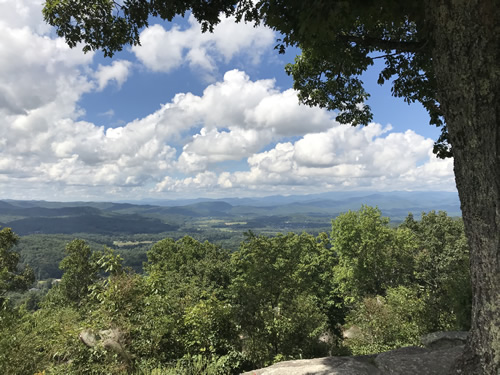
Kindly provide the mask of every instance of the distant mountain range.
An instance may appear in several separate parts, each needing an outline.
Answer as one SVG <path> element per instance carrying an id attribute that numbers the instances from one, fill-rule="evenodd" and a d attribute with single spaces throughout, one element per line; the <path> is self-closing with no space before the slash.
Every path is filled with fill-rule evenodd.
<path id="1" fill-rule="evenodd" d="M 143 205 L 145 204 L 161 206 L 182 206 L 205 202 L 216 202 L 220 201 L 228 203 L 234 206 L 270 206 L 304 202 L 319 201 L 319 200 L 344 202 L 348 200 L 355 201 L 364 201 L 367 199 L 373 201 L 379 199 L 398 201 L 402 201 L 416 202 L 420 205 L 438 204 L 443 201 L 460 206 L 457 192 L 429 191 L 403 191 L 381 192 L 343 191 L 341 192 L 331 192 L 315 194 L 301 195 L 291 195 L 287 196 L 279 195 L 260 197 L 232 198 L 227 198 L 213 199 L 207 198 L 164 200 L 150 199 L 121 201 L 121 203 L 126 203 Z"/>
<path id="2" fill-rule="evenodd" d="M 302 217 L 325 218 L 325 222 L 343 212 L 350 210 L 358 210 L 363 204 L 379 207 L 384 215 L 396 221 L 402 221 L 410 211 L 418 218 L 421 212 L 435 210 L 447 211 L 449 216 L 461 216 L 460 205 L 457 193 L 445 192 L 387 192 L 377 193 L 355 192 L 333 192 L 320 194 L 285 196 L 273 196 L 258 198 L 194 199 L 175 200 L 149 200 L 118 202 L 61 202 L 0 200 L 0 226 L 8 226 L 21 235 L 35 233 L 87 233 L 110 234 L 125 233 L 129 234 L 142 233 L 156 233 L 174 231 L 186 221 L 203 218 L 239 220 L 256 223 L 260 221 L 289 222 L 291 217 Z"/>

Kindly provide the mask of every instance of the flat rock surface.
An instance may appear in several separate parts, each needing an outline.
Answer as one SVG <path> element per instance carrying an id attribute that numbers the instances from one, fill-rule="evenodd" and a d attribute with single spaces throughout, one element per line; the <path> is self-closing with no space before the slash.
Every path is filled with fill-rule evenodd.
<path id="1" fill-rule="evenodd" d="M 311 359 L 280 362 L 265 368 L 244 373 L 243 375 L 306 375 L 310 374 L 329 375 L 383 375 L 374 365 L 375 356 L 362 356 L 360 357 L 330 357 Z"/>
<path id="2" fill-rule="evenodd" d="M 329 357 L 313 359 L 288 361 L 278 363 L 262 369 L 246 372 L 242 375 L 367 375 L 445 375 L 463 350 L 463 345 L 441 349 L 432 349 L 417 347 L 410 347 L 398 349 L 376 355 L 368 356 L 338 357 Z"/>
<path id="3" fill-rule="evenodd" d="M 379 354 L 375 360 L 377 367 L 381 370 L 383 375 L 405 375 L 409 374 L 430 375 L 446 375 L 450 369 L 453 363 L 463 351 L 463 346 L 457 346 L 442 349 L 434 350 L 423 348 L 403 348 Z"/>
<path id="4" fill-rule="evenodd" d="M 450 331 L 446 332 L 436 332 L 425 335 L 421 338 L 421 343 L 425 346 L 434 349 L 438 349 L 460 345 L 464 345 L 466 341 L 468 336 L 468 332 L 458 331 Z"/>

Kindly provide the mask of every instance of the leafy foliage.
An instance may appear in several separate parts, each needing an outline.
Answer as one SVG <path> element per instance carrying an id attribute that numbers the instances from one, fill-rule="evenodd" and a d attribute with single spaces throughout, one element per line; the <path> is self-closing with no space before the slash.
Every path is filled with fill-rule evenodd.
<path id="1" fill-rule="evenodd" d="M 468 263 L 468 248 L 464 233 L 462 221 L 448 217 L 445 212 L 431 212 L 427 214 L 423 213 L 420 221 L 415 221 L 411 213 L 399 228 L 390 230 L 394 233 L 405 233 L 406 243 L 406 261 L 398 263 L 405 266 L 398 269 L 392 264 L 389 269 L 396 270 L 400 277 L 391 277 L 387 287 L 376 290 L 366 289 L 359 299 L 352 299 L 355 303 L 347 318 L 346 328 L 354 327 L 358 332 L 357 337 L 347 340 L 347 344 L 355 354 L 372 353 L 408 345 L 417 345 L 419 336 L 429 332 L 451 330 L 466 330 L 470 329 L 471 309 L 471 290 Z M 394 262 L 402 255 L 395 255 L 385 251 Z M 405 254 L 405 243 L 400 242 L 398 249 Z M 384 264 L 382 256 L 378 263 Z M 354 281 L 359 279 L 354 275 Z"/>
<path id="2" fill-rule="evenodd" d="M 412 289 L 402 286 L 394 288 L 389 288 L 386 292 L 386 296 L 373 296 L 366 297 L 356 305 L 347 318 L 346 327 L 351 327 L 352 336 L 346 339 L 346 344 L 354 354 L 369 354 L 382 352 L 406 346 L 419 345 L 419 337 L 426 332 L 425 300 L 417 289 Z"/>
<path id="3" fill-rule="evenodd" d="M 251 354 L 251 359 L 261 365 L 272 363 L 277 359 L 292 358 L 299 356 L 309 357 L 326 353 L 327 349 L 318 344 L 318 337 L 328 329 L 328 318 L 321 306 L 320 294 L 321 272 L 320 256 L 324 249 L 327 239 L 323 236 L 317 238 L 307 234 L 298 235 L 294 234 L 281 235 L 271 238 L 263 236 L 256 236 L 250 233 L 247 241 L 242 243 L 239 251 L 233 254 L 232 264 L 235 273 L 232 287 L 234 295 L 238 322 L 241 327 L 244 343 L 244 349 Z"/>
<path id="4" fill-rule="evenodd" d="M 313 357 L 349 351 L 360 355 L 418 343 L 419 336 L 432 330 L 465 329 L 470 315 L 469 275 L 465 272 L 468 254 L 461 221 L 447 217 L 445 213 L 430 212 L 417 221 L 411 215 L 398 227 L 391 226 L 378 209 L 365 206 L 358 211 L 342 214 L 332 222 L 332 236 L 288 233 L 271 237 L 250 233 L 233 254 L 207 241 L 201 242 L 187 236 L 177 241 L 167 238 L 155 243 L 149 251 L 144 274 L 138 274 L 124 267 L 122 257 L 109 248 L 95 251 L 83 240 L 73 240 L 66 246 L 66 257 L 61 261 L 62 281 L 35 303 L 26 297 L 24 305 L 0 311 L 0 372 L 12 374 L 38 373 L 55 374 L 131 373 L 144 374 L 232 374 L 288 359 Z M 17 239 L 11 231 L 3 230 L 3 246 L 8 249 Z M 342 330 L 348 337 L 342 341 Z"/>
<path id="5" fill-rule="evenodd" d="M 67 300 L 74 303 L 82 303 L 88 294 L 88 289 L 97 279 L 99 269 L 97 263 L 97 254 L 93 253 L 88 245 L 83 240 L 75 239 L 66 246 L 66 252 L 67 256 L 60 262 L 60 267 L 64 272 L 59 287 L 62 293 Z"/>
<path id="6" fill-rule="evenodd" d="M 357 302 L 370 295 L 384 295 L 387 288 L 408 284 L 412 275 L 412 266 L 416 243 L 414 238 L 409 230 L 403 228 L 395 230 L 389 227 L 389 219 L 381 216 L 381 212 L 376 208 L 364 206 L 357 212 L 350 211 L 341 215 L 332 222 L 332 229 L 331 238 L 333 250 L 338 259 L 338 263 L 333 270 L 333 278 L 340 294 L 346 304 Z"/>
<path id="7" fill-rule="evenodd" d="M 124 44 L 139 45 L 139 30 L 149 24 L 149 15 L 171 21 L 176 15 L 184 15 L 189 9 L 197 20 L 201 22 L 203 31 L 212 30 L 214 25 L 220 22 L 220 13 L 231 14 L 236 3 L 232 0 L 222 0 L 212 3 L 179 0 L 166 2 L 160 1 L 148 1 L 144 2 L 126 1 L 121 4 L 111 0 L 98 0 L 90 2 L 76 2 L 65 0 L 49 0 L 45 4 L 43 13 L 46 21 L 58 27 L 58 35 L 66 38 L 66 42 L 72 47 L 81 42 L 85 42 L 84 52 L 102 48 L 106 56 L 112 56 L 114 52 L 122 50 Z"/>
<path id="8" fill-rule="evenodd" d="M 12 247 L 17 243 L 18 237 L 14 234 L 10 228 L 4 228 L 0 230 L 0 310 L 3 309 L 6 302 L 6 293 L 10 291 L 21 290 L 27 289 L 34 281 L 34 275 L 31 268 L 27 267 L 22 271 L 18 270 L 18 264 L 20 256 L 18 252 L 11 251 Z"/>
<path id="9" fill-rule="evenodd" d="M 418 238 L 419 247 L 415 259 L 415 267 L 414 271 L 416 282 L 429 297 L 426 303 L 429 318 L 427 322 L 429 331 L 446 330 L 466 330 L 470 329 L 471 313 L 471 283 L 469 265 L 469 250 L 464 231 L 463 221 L 451 218 L 444 212 L 437 213 L 433 211 L 426 214 L 422 213 L 420 222 L 415 220 L 410 214 L 401 226 L 410 229 Z"/>

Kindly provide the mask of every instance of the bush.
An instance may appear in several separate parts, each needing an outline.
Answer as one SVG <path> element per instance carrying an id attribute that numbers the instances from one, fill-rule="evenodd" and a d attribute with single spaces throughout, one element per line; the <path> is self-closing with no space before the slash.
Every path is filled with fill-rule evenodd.
<path id="1" fill-rule="evenodd" d="M 425 298 L 419 297 L 416 290 L 401 286 L 388 289 L 386 298 L 379 296 L 366 298 L 351 311 L 346 320 L 345 328 L 356 327 L 353 337 L 346 338 L 345 342 L 353 354 L 369 354 L 381 352 L 405 346 L 418 345 L 420 336 L 425 333 L 426 325 L 424 318 Z"/>

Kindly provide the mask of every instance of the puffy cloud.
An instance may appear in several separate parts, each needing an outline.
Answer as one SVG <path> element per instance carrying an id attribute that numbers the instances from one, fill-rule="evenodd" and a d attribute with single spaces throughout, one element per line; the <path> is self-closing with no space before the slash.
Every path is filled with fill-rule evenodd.
<path id="1" fill-rule="evenodd" d="M 0 13 L 1 17 L 0 22 L 1 23 L 11 28 L 20 28 L 27 27 L 35 33 L 41 35 L 49 33 L 51 28 L 41 17 L 44 0 L 16 0 L 12 1 L 6 0 L 2 0 L 0 3 Z"/>
<path id="2" fill-rule="evenodd" d="M 154 191 L 212 191 L 230 189 L 234 192 L 252 190 L 284 193 L 372 186 L 388 189 L 452 185 L 453 176 L 450 163 L 436 160 L 430 153 L 432 141 L 412 132 L 392 133 L 390 128 L 375 124 L 362 128 L 338 125 L 327 111 L 299 105 L 293 90 L 281 92 L 275 88 L 273 80 L 252 81 L 244 72 L 234 70 L 226 73 L 223 81 L 208 86 L 201 95 L 179 94 L 152 114 L 113 129 L 77 120 L 74 109 L 80 93 L 71 93 L 70 88 L 85 80 L 80 76 L 62 79 L 64 85 L 57 92 L 66 94 L 24 114 L 8 116 L 7 122 L 10 131 L 0 137 L 1 154 L 0 171 L 3 176 L 38 183 L 57 183 L 63 186 L 85 186 L 92 187 L 106 186 L 110 189 L 136 189 L 139 195 L 154 186 Z M 247 169 L 234 172 L 221 170 L 223 162 L 246 159 Z M 103 73 L 103 85 L 118 75 Z M 283 137 L 301 137 L 293 142 L 280 142 Z M 58 106 L 65 103 L 68 110 L 62 112 Z M 219 174 L 215 173 L 211 168 L 218 168 Z"/>
<path id="3" fill-rule="evenodd" d="M 178 163 L 179 168 L 186 172 L 200 171 L 215 163 L 228 160 L 240 160 L 257 152 L 273 141 L 284 136 L 300 136 L 310 132 L 325 130 L 335 123 L 328 112 L 320 109 L 299 105 L 296 93 L 292 90 L 278 91 L 273 80 L 265 80 L 251 81 L 246 73 L 236 70 L 225 73 L 223 81 L 208 86 L 201 97 L 190 94 L 177 96 L 171 106 L 199 117 L 193 121 L 202 122 L 204 126 L 184 147 Z"/>
<path id="4" fill-rule="evenodd" d="M 184 111 L 188 111 L 203 117 L 205 127 L 210 128 L 218 127 L 229 128 L 236 126 L 239 127 L 250 128 L 255 127 L 255 122 L 247 120 L 248 114 L 264 100 L 271 95 L 278 94 L 274 80 L 269 79 L 263 80 L 251 81 L 248 75 L 241 71 L 237 70 L 232 70 L 225 73 L 223 81 L 209 85 L 203 92 L 203 96 L 199 97 L 191 94 L 183 95 L 178 95 L 174 100 L 174 104 Z M 298 104 L 297 100 L 294 105 Z"/>
<path id="5" fill-rule="evenodd" d="M 237 54 L 243 54 L 255 64 L 259 62 L 263 52 L 275 42 L 276 38 L 273 31 L 263 26 L 255 27 L 251 24 L 235 23 L 233 18 L 224 18 L 212 33 L 200 33 L 201 27 L 192 15 L 188 20 L 189 26 L 183 31 L 179 25 L 174 25 L 170 30 L 166 30 L 160 25 L 153 25 L 140 33 L 141 45 L 131 47 L 138 59 L 149 69 L 159 72 L 169 72 L 185 64 L 194 69 L 200 69 L 208 73 L 215 71 L 217 62 L 221 61 L 228 62 Z"/>
<path id="6" fill-rule="evenodd" d="M 3 150 L 2 156 L 11 154 L 15 159 L 21 161 L 10 171 L 3 170 L 3 174 L 9 174 L 13 178 L 21 178 L 26 173 L 40 182 L 58 181 L 70 185 L 134 185 L 146 183 L 151 177 L 159 173 L 163 173 L 171 167 L 176 153 L 175 149 L 153 135 L 147 140 L 142 137 L 135 137 L 135 133 L 133 128 L 117 130 L 112 128 L 107 130 L 89 123 L 66 120 L 59 120 L 43 131 L 38 130 L 35 136 L 26 136 L 19 141 L 14 138 L 6 140 L 8 148 Z"/>
<path id="7" fill-rule="evenodd" d="M 9 182 L 3 191 L 9 189 L 10 195 L 22 191 L 29 191 L 28 186 L 44 186 L 44 190 L 53 185 L 65 190 L 70 185 L 94 186 L 98 185 L 115 186 L 131 186 L 141 184 L 150 179 L 150 175 L 162 173 L 169 168 L 175 158 L 176 150 L 154 135 L 154 124 L 138 129 L 148 118 L 120 129 L 109 129 L 79 120 L 82 112 L 77 103 L 83 94 L 92 92 L 96 88 L 101 91 L 111 80 L 120 85 L 126 80 L 131 64 L 120 59 L 107 66 L 98 66 L 96 72 L 92 71 L 93 53 L 83 54 L 79 48 L 70 49 L 62 39 L 52 37 L 41 17 L 41 1 L 0 1 L 0 114 L 2 118 L 0 137 L 0 176 Z"/>
<path id="8" fill-rule="evenodd" d="M 293 183 L 310 185 L 325 184 L 338 188 L 345 184 L 352 186 L 365 186 L 367 181 L 374 182 L 377 178 L 387 181 L 385 188 L 389 188 L 388 184 L 400 185 L 407 180 L 407 175 L 414 175 L 418 170 L 421 181 L 414 180 L 417 189 L 431 181 L 440 184 L 453 182 L 453 173 L 448 162 L 438 160 L 431 152 L 433 142 L 409 130 L 404 133 L 387 133 L 390 128 L 384 128 L 378 124 L 372 124 L 367 127 L 359 128 L 337 125 L 325 132 L 316 134 L 309 134 L 293 144 L 279 144 L 272 150 L 254 156 L 248 159 L 250 171 L 238 173 L 234 175 L 236 181 L 240 180 L 244 183 L 266 184 L 268 180 L 273 184 L 277 184 L 281 178 L 285 184 Z M 439 179 L 435 179 L 435 171 L 440 172 Z M 428 168 L 431 164 L 435 168 Z"/>
<path id="9" fill-rule="evenodd" d="M 84 54 L 77 48 L 71 50 L 61 38 L 51 38 L 51 28 L 43 21 L 41 13 L 43 1 L 31 0 L 4 1 L 0 1 L 0 115 L 6 116 L 24 114 L 57 103 L 58 111 L 67 115 L 79 115 L 75 108 L 75 103 L 82 93 L 89 92 L 92 88 L 92 82 L 81 71 L 92 62 L 93 53 Z"/>
<path id="10" fill-rule="evenodd" d="M 221 162 L 244 159 L 254 154 L 283 134 L 295 132 L 286 129 L 287 121 L 266 120 L 262 113 L 269 98 L 273 98 L 273 104 L 291 112 L 298 106 L 293 93 L 279 93 L 273 80 L 251 81 L 245 73 L 236 70 L 226 73 L 223 81 L 208 86 L 201 96 L 180 93 L 154 113 L 121 126 L 109 128 L 78 120 L 84 111 L 77 106 L 81 96 L 94 90 L 101 91 L 113 81 L 120 87 L 129 76 L 132 65 L 129 61 L 117 60 L 106 66 L 100 65 L 93 71 L 93 53 L 83 54 L 78 48 L 70 49 L 61 38 L 54 38 L 40 17 L 41 1 L 8 1 L 1 3 L 0 42 L 0 112 L 3 116 L 3 131 L 0 137 L 0 177 L 8 180 L 10 186 L 26 187 L 18 191 L 28 191 L 28 185 L 46 186 L 44 190 L 62 189 L 83 192 L 73 187 L 86 186 L 100 192 L 99 186 L 108 187 L 108 191 L 123 188 L 137 188 L 160 182 L 168 175 L 178 170 L 185 173 L 202 172 L 184 180 L 183 185 L 217 186 L 220 178 L 203 170 Z M 191 18 L 188 30 L 172 29 L 174 43 L 180 44 L 170 48 L 169 60 L 177 64 L 175 51 L 181 51 L 180 57 L 193 66 L 198 66 L 209 57 L 226 60 L 250 47 L 255 49 L 255 56 L 259 56 L 259 47 L 269 45 L 275 38 L 269 29 L 254 29 L 247 25 L 235 25 L 229 20 L 223 21 L 215 34 L 200 34 L 196 24 Z M 153 26 L 149 31 L 160 38 L 164 30 Z M 179 157 L 176 148 L 182 149 Z"/>
<path id="11" fill-rule="evenodd" d="M 177 179 L 167 176 L 160 182 L 155 187 L 154 191 L 158 192 L 171 191 L 183 191 L 183 190 L 195 187 L 196 188 L 202 188 L 208 191 L 212 189 L 217 187 L 218 177 L 214 172 L 210 171 L 207 171 L 196 174 L 194 177 L 190 177 L 183 179 Z"/>
<path id="12" fill-rule="evenodd" d="M 263 80 L 251 81 L 248 75 L 238 70 L 232 70 L 225 73 L 223 81 L 210 85 L 204 90 L 203 97 L 197 100 L 185 101 L 182 105 L 189 106 L 194 110 L 205 113 L 205 126 L 222 127 L 231 128 L 236 126 L 241 128 L 271 131 L 278 136 L 287 136 L 300 135 L 325 130 L 331 126 L 333 114 L 321 109 L 300 105 L 297 97 L 297 93 L 293 90 L 288 90 L 281 92 L 276 88 L 274 80 Z"/>
<path id="13" fill-rule="evenodd" d="M 107 86 L 110 81 L 115 81 L 119 89 L 127 79 L 129 75 L 131 66 L 131 62 L 124 60 L 116 60 L 111 65 L 105 66 L 99 64 L 97 71 L 95 72 L 95 76 L 98 84 L 97 91 L 101 91 Z"/>
<path id="14" fill-rule="evenodd" d="M 371 124 L 367 127 L 355 128 L 336 124 L 325 132 L 306 135 L 296 142 L 279 143 L 273 148 L 267 151 L 255 154 L 247 159 L 249 171 L 223 172 L 217 178 L 218 188 L 236 191 L 249 191 L 275 193 L 309 193 L 315 191 L 353 189 L 404 190 L 451 190 L 454 186 L 452 160 L 437 159 L 432 153 L 433 141 L 423 137 L 410 130 L 403 133 L 390 133 L 390 126 L 384 128 L 379 124 Z M 176 190 L 181 186 L 202 189 L 206 186 L 192 179 L 176 180 L 170 179 L 169 184 L 170 190 Z M 157 189 L 162 190 L 163 186 L 158 185 Z"/>
<path id="15" fill-rule="evenodd" d="M 187 35 L 182 32 L 178 26 L 174 26 L 168 33 L 161 25 L 153 25 L 141 32 L 140 36 L 141 40 L 141 46 L 134 46 L 132 49 L 138 59 L 148 68 L 154 71 L 168 72 L 178 67 L 182 64 L 184 59 L 183 54 L 184 50 L 188 45 L 188 40 Z"/>
<path id="16" fill-rule="evenodd" d="M 0 111 L 6 114 L 19 114 L 42 107 L 51 103 L 58 102 L 71 105 L 62 109 L 74 112 L 74 100 L 71 102 L 64 99 L 77 98 L 83 93 L 90 91 L 92 86 L 90 82 L 81 72 L 79 68 L 91 62 L 92 54 L 82 55 L 82 53 L 71 49 L 60 39 L 52 39 L 47 36 L 41 36 L 33 33 L 27 28 L 11 28 L 0 22 L 0 83 Z"/>
<path id="17" fill-rule="evenodd" d="M 254 129 L 244 129 L 236 128 L 231 131 L 219 131 L 215 129 L 208 131 L 204 128 L 199 133 L 193 136 L 193 141 L 185 145 L 178 162 L 178 166 L 182 171 L 189 172 L 204 170 L 210 165 L 219 162 L 230 160 L 239 160 L 247 156 L 258 152 L 262 147 L 270 142 L 272 138 L 272 131 L 258 131 Z"/>
<path id="18" fill-rule="evenodd" d="M 295 90 L 289 89 L 283 92 L 275 92 L 267 96 L 260 101 L 258 105 L 246 112 L 246 119 L 247 123 L 254 127 L 262 129 L 271 129 L 279 135 L 284 136 L 291 136 L 299 134 L 312 133 L 324 130 L 331 124 L 331 115 L 326 111 L 316 107 L 310 107 L 298 104 L 297 94 Z"/>
<path id="19" fill-rule="evenodd" d="M 50 113 L 52 117 L 69 117 L 75 119 L 82 113 L 76 104 L 82 95 L 96 89 L 101 90 L 113 79 L 119 87 L 126 80 L 132 63 L 122 60 L 113 62 L 109 67 L 99 65 L 96 72 L 92 73 L 93 52 L 84 54 L 79 47 L 70 49 L 62 38 L 54 38 L 51 28 L 43 21 L 41 10 L 44 2 L 35 0 L 0 1 L 0 115 L 30 115 L 34 110 L 41 118 L 41 112 Z"/>

